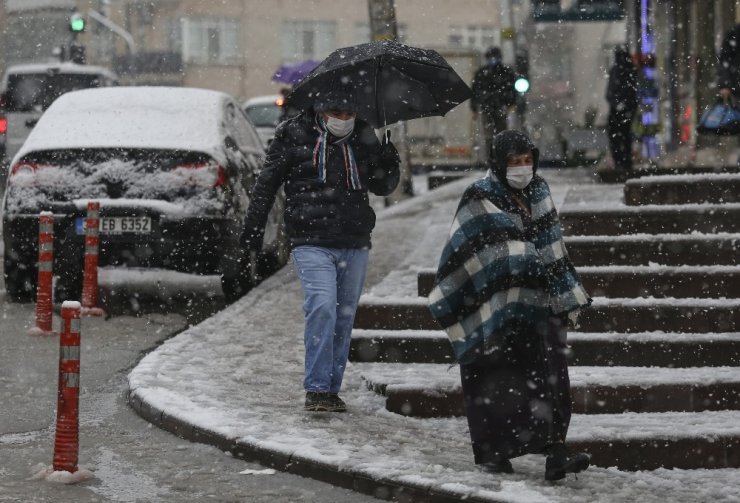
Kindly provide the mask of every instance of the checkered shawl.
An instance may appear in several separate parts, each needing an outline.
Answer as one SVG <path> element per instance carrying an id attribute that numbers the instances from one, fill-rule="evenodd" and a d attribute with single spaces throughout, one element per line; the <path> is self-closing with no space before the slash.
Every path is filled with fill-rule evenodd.
<path id="1" fill-rule="evenodd" d="M 447 332 L 459 363 L 469 363 L 500 344 L 504 327 L 514 322 L 526 325 L 534 325 L 552 315 L 571 312 L 590 305 L 591 300 L 581 283 L 564 246 L 559 220 L 547 183 L 537 175 L 525 190 L 531 204 L 532 222 L 525 222 L 517 213 L 511 190 L 488 172 L 489 176 L 476 182 L 467 188 L 461 200 L 440 259 L 434 288 L 429 297 L 429 306 L 433 316 Z"/>

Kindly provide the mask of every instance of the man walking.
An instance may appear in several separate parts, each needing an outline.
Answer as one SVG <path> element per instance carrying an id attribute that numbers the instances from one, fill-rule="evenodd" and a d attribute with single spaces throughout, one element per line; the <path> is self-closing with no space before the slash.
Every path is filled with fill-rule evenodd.
<path id="1" fill-rule="evenodd" d="M 346 410 L 345 402 L 338 396 L 349 353 L 351 330 L 364 281 L 375 215 L 369 203 L 368 190 L 382 196 L 390 194 L 399 183 L 399 155 L 390 140 L 380 144 L 372 128 L 356 117 L 356 108 L 351 90 L 338 85 L 316 97 L 313 108 L 287 120 L 278 127 L 252 194 L 241 244 L 249 250 L 261 250 L 266 220 L 280 186 L 284 187 L 286 197 L 284 220 L 292 251 L 292 260 L 304 291 L 305 409 L 309 411 L 342 412 Z"/>
<path id="2" fill-rule="evenodd" d="M 471 101 L 471 107 L 474 113 L 483 113 L 483 133 L 486 143 L 486 159 L 490 158 L 492 137 L 497 133 L 507 129 L 507 108 L 515 104 L 516 96 L 514 85 L 516 77 L 512 69 L 503 64 L 501 50 L 497 47 L 491 47 L 485 52 L 486 63 L 475 72 L 471 88 L 473 93 Z"/>
<path id="3" fill-rule="evenodd" d="M 737 24 L 726 33 L 720 50 L 718 74 L 719 80 L 718 84 L 720 97 L 726 102 L 729 102 L 732 96 L 740 97 L 740 46 L 740 24 Z"/>
<path id="4" fill-rule="evenodd" d="M 632 122 L 636 112 L 638 103 L 637 90 L 637 72 L 626 47 L 618 46 L 615 50 L 615 62 L 610 70 L 606 98 L 609 104 L 608 128 L 607 130 L 612 157 L 616 168 L 624 173 L 632 169 Z"/>

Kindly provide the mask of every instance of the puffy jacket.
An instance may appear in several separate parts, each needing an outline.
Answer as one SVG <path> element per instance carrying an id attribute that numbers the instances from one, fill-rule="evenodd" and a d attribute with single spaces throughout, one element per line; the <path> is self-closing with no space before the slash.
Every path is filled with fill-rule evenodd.
<path id="1" fill-rule="evenodd" d="M 475 74 L 471 86 L 473 94 L 471 101 L 471 107 L 473 111 L 482 111 L 485 113 L 492 113 L 504 106 L 513 105 L 516 101 L 516 96 L 514 87 L 514 83 L 516 79 L 514 72 L 507 66 L 499 62 L 488 64 L 478 69 Z"/>
<path id="2" fill-rule="evenodd" d="M 306 112 L 280 124 L 268 151 L 264 168 L 260 173 L 252 192 L 242 242 L 249 249 L 260 249 L 267 217 L 280 187 L 284 186 L 286 200 L 284 219 L 291 246 L 312 245 L 335 248 L 358 248 L 370 246 L 370 236 L 375 224 L 375 214 L 369 203 L 368 190 L 382 196 L 390 194 L 396 187 L 400 178 L 398 154 L 392 144 L 382 148 L 371 126 L 356 118 L 354 130 L 348 141 L 353 151 L 361 181 L 361 189 L 352 189 L 341 146 L 335 143 L 336 139 L 330 135 L 326 150 L 326 180 L 322 182 L 314 163 L 314 152 L 320 133 L 314 112 Z"/>
<path id="3" fill-rule="evenodd" d="M 724 38 L 719 55 L 719 60 L 720 64 L 718 70 L 719 88 L 729 88 L 735 96 L 740 96 L 740 23 L 734 27 L 728 31 Z"/>

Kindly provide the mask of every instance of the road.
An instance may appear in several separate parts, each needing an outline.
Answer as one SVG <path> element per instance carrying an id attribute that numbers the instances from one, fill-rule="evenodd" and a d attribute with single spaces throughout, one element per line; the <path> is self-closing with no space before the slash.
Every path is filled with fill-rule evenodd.
<path id="1" fill-rule="evenodd" d="M 223 306 L 221 297 L 213 294 L 214 278 L 205 278 L 200 288 L 189 283 L 196 293 L 185 298 L 171 294 L 178 289 L 178 284 L 164 285 L 138 278 L 138 299 L 119 291 L 105 300 L 111 318 L 83 318 L 81 334 L 80 466 L 94 471 L 94 479 L 75 485 L 63 485 L 29 478 L 52 464 L 59 347 L 58 337 L 27 336 L 34 321 L 34 304 L 9 304 L 3 288 L 0 292 L 0 333 L 2 362 L 0 372 L 0 502 L 177 502 L 186 501 L 251 502 L 378 501 L 372 498 L 327 484 L 280 472 L 272 474 L 239 474 L 246 469 L 263 470 L 262 466 L 235 459 L 215 448 L 182 440 L 153 426 L 135 414 L 125 402 L 127 373 L 143 355 L 163 341 Z M 161 293 L 158 299 L 145 295 L 153 290 Z M 55 329 L 60 322 L 55 315 Z"/>

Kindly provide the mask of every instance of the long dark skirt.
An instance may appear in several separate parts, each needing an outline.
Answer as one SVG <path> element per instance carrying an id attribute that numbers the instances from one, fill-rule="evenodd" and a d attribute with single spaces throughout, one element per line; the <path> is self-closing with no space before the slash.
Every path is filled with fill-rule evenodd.
<path id="1" fill-rule="evenodd" d="M 503 346 L 469 365 L 461 365 L 462 385 L 475 462 L 477 464 L 507 459 L 530 453 L 540 453 L 548 444 L 565 441 L 571 414 L 571 400 L 566 353 L 566 329 L 559 318 L 551 318 L 539 327 L 529 326 L 511 327 L 503 338 Z"/>

